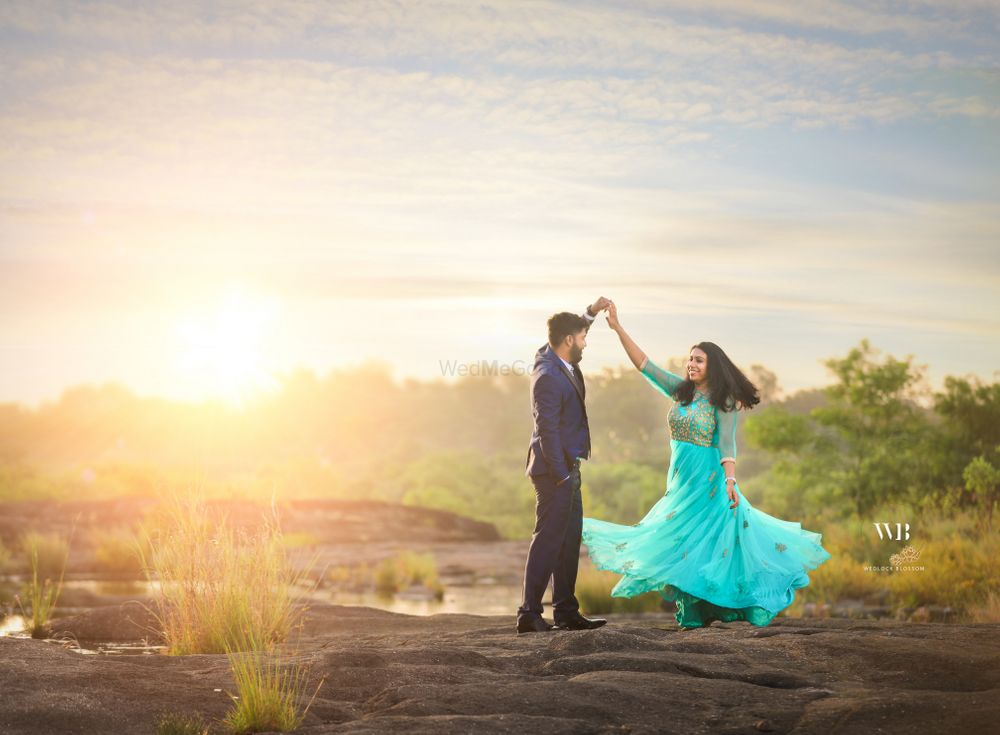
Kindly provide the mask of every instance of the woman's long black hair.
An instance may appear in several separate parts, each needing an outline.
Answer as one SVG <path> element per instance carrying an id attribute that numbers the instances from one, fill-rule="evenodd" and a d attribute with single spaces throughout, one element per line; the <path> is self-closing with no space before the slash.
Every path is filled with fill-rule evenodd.
<path id="1" fill-rule="evenodd" d="M 752 409 L 760 400 L 758 389 L 730 359 L 720 347 L 711 342 L 699 342 L 691 347 L 701 349 L 707 356 L 708 393 L 711 404 L 724 411 L 735 401 L 737 408 Z M 684 405 L 690 404 L 694 397 L 695 383 L 687 376 L 674 392 L 675 399 Z"/>

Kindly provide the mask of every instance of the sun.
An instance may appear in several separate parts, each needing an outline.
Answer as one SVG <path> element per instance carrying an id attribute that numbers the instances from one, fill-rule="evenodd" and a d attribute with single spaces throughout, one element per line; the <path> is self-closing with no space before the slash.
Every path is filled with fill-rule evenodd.
<path id="1" fill-rule="evenodd" d="M 199 398 L 220 398 L 231 403 L 242 405 L 252 396 L 260 391 L 277 387 L 277 381 L 267 366 L 268 345 L 278 320 L 278 306 L 275 300 L 249 294 L 243 290 L 228 289 L 206 313 L 185 318 L 175 325 L 179 342 L 175 370 L 182 385 L 178 386 L 184 394 Z"/>

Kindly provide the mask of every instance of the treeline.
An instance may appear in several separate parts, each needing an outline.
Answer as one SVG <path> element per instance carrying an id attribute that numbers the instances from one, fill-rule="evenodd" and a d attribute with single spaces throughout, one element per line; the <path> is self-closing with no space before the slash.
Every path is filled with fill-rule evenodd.
<path id="1" fill-rule="evenodd" d="M 983 527 L 990 528 L 1000 491 L 1000 383 L 985 384 L 975 378 L 947 376 L 939 393 L 928 388 L 922 365 L 888 356 L 882 359 L 866 339 L 844 357 L 825 361 L 837 381 L 825 391 L 825 403 L 807 412 L 796 412 L 783 405 L 774 406 L 747 422 L 748 440 L 775 458 L 767 477 L 767 498 L 773 510 L 793 516 L 869 518 L 876 508 L 897 505 L 923 512 L 968 510 L 977 514 Z"/>
<path id="2" fill-rule="evenodd" d="M 299 497 L 367 497 L 443 508 L 495 523 L 506 535 L 530 534 L 534 494 L 522 471 L 531 425 L 527 376 L 471 377 L 455 381 L 394 381 L 384 368 L 369 366 L 320 376 L 304 370 L 282 377 L 280 391 L 239 410 L 219 402 L 192 404 L 136 396 L 120 385 L 74 387 L 56 401 L 31 410 L 12 404 L 0 405 L 0 499 L 108 497 L 126 494 L 156 495 L 197 487 L 211 495 Z M 742 490 L 762 509 L 803 519 L 864 514 L 882 503 L 897 501 L 947 508 L 974 508 L 988 518 L 997 499 L 1000 434 L 1000 385 L 950 376 L 939 394 L 928 389 L 920 367 L 907 360 L 880 357 L 866 340 L 844 357 L 827 361 L 836 381 L 830 388 L 781 397 L 774 374 L 757 364 L 747 369 L 765 400 L 740 420 L 738 473 Z M 583 475 L 587 514 L 632 523 L 663 493 L 669 450 L 666 416 L 670 405 L 632 368 L 588 374 L 588 410 L 593 433 L 594 456 Z M 680 373 L 683 359 L 660 362 Z"/>

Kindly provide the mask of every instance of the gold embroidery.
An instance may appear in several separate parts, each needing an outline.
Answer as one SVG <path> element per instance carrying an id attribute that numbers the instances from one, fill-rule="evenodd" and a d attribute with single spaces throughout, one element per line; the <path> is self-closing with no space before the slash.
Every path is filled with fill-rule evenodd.
<path id="1" fill-rule="evenodd" d="M 717 490 L 717 487 L 713 487 L 710 493 L 710 498 L 714 497 L 715 494 Z"/>
<path id="2" fill-rule="evenodd" d="M 725 558 L 727 554 L 728 550 L 728 548 L 725 548 L 722 553 L 722 557 Z"/>
<path id="3" fill-rule="evenodd" d="M 623 572 L 632 569 L 634 565 L 634 561 L 630 560 L 623 564 L 622 569 Z"/>
<path id="4" fill-rule="evenodd" d="M 711 446 L 716 426 L 716 412 L 714 407 L 703 394 L 698 394 L 689 406 L 684 406 L 679 403 L 675 403 L 668 414 L 668 421 L 672 438 L 677 440 L 690 442 L 702 446 Z"/>
<path id="5" fill-rule="evenodd" d="M 615 545 L 615 550 L 618 551 L 622 551 L 627 546 L 627 542 L 623 542 Z"/>
<path id="6" fill-rule="evenodd" d="M 675 516 L 676 512 L 677 511 L 672 511 L 666 516 L 666 520 L 670 520 Z"/>
<path id="7" fill-rule="evenodd" d="M 787 546 L 781 543 L 777 543 L 776 542 L 775 547 L 779 552 L 784 552 L 787 548 Z"/>
<path id="8" fill-rule="evenodd" d="M 715 480 L 714 479 L 717 473 L 717 471 L 713 471 L 709 477 L 709 481 Z"/>
<path id="9" fill-rule="evenodd" d="M 743 524 L 743 528 L 747 528 L 748 526 L 748 520 L 744 519 Z"/>

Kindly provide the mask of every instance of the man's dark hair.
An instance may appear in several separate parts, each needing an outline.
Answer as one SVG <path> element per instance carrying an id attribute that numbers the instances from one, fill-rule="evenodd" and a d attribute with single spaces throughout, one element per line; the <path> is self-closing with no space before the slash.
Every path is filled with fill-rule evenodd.
<path id="1" fill-rule="evenodd" d="M 590 323 L 582 317 L 576 314 L 569 312 L 563 312 L 552 315 L 548 321 L 548 338 L 549 344 L 553 347 L 557 347 L 566 337 L 589 329 Z"/>

